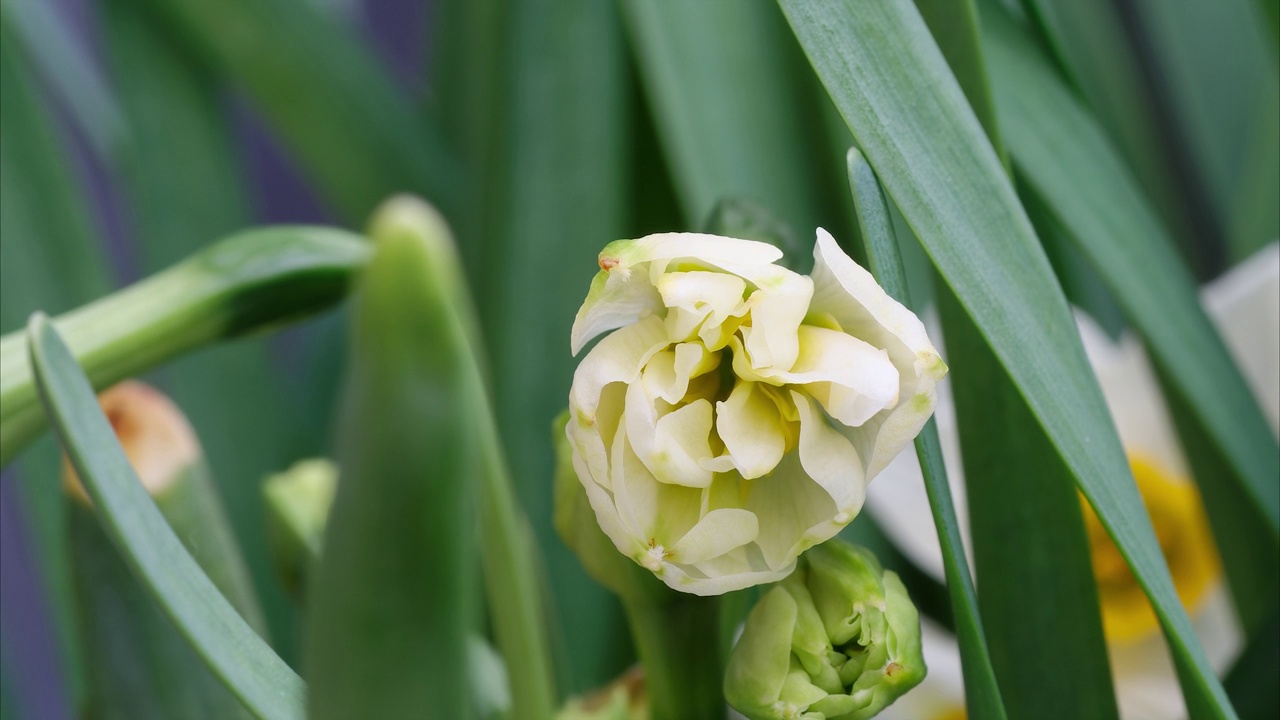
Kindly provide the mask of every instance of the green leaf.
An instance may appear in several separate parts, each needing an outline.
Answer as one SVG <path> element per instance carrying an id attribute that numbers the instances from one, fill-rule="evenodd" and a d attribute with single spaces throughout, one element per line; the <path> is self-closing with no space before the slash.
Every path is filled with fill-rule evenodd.
<path id="1" fill-rule="evenodd" d="M 973 717 L 1004 718 L 1006 714 L 978 612 L 978 601 L 964 548 L 942 457 L 936 422 L 931 419 L 915 441 L 926 489 L 938 534 L 962 662 L 968 715 Z M 862 239 L 873 275 L 891 297 L 911 307 L 905 276 L 887 205 L 874 172 L 857 148 L 850 148 L 847 160 L 850 182 Z"/>
<path id="2" fill-rule="evenodd" d="M 292 0 L 231 0 L 214 4 L 199 0 L 151 0 L 150 5 L 213 70 L 243 86 L 326 197 L 348 222 L 361 223 L 377 203 L 394 192 L 414 191 L 447 208 L 453 208 L 455 171 L 434 125 L 417 117 L 366 48 L 315 3 Z"/>
<path id="3" fill-rule="evenodd" d="M 307 666 L 309 685 L 308 704 L 312 718 L 398 717 L 469 718 L 465 636 L 479 621 L 474 612 L 474 526 L 470 520 L 481 449 L 474 432 L 479 407 L 475 393 L 476 369 L 456 304 L 464 286 L 451 237 L 441 218 L 416 200 L 395 197 L 373 216 L 369 232 L 375 248 L 355 293 L 350 332 L 348 372 L 339 432 L 341 477 L 325 531 L 323 555 L 309 595 Z"/>
<path id="4" fill-rule="evenodd" d="M 303 683 L 246 624 L 187 552 L 138 480 L 98 405 L 88 380 L 50 322 L 43 315 L 35 315 L 28 327 L 30 358 L 41 401 L 79 475 L 102 518 L 108 534 L 144 586 L 214 672 L 254 715 L 271 720 L 303 717 Z"/>
<path id="5" fill-rule="evenodd" d="M 361 237 L 330 228 L 288 226 L 247 231 L 223 240 L 163 272 L 55 320 L 97 389 L 152 367 L 187 351 L 216 341 L 278 326 L 324 309 L 344 297 L 353 272 L 362 266 L 369 252 Z M 25 335 L 14 333 L 0 339 L 0 465 L 8 461 L 44 428 L 44 416 L 37 402 Z"/>
<path id="6" fill-rule="evenodd" d="M 110 290 L 109 270 L 101 253 L 85 200 L 61 143 L 54 117 L 41 97 L 21 41 L 13 33 L 13 25 L 6 15 L 0 15 L 0 330 L 20 330 L 30 313 L 38 309 L 60 313 Z M 46 481 L 59 472 L 56 445 L 48 441 L 24 458 L 12 496 L 33 540 L 35 560 L 58 634 L 58 663 L 69 681 L 71 701 L 77 701 L 83 686 L 69 568 L 64 504 L 57 485 Z M 0 466 L 6 462 L 4 431 L 0 428 Z M 0 360 L 0 377 L 9 372 L 9 357 Z M 0 418 L 8 411 L 8 399 L 0 403 Z M 25 353 L 14 361 L 26 365 Z"/>
<path id="7" fill-rule="evenodd" d="M 765 204 L 786 224 L 802 231 L 805 238 L 821 223 L 829 227 L 844 219 L 820 206 L 823 190 L 812 161 L 821 133 L 809 131 L 812 121 L 803 110 L 812 103 L 805 86 L 792 78 L 804 65 L 775 7 L 765 0 L 730 2 L 627 1 L 622 4 L 640 73 L 651 104 L 687 223 L 700 223 L 723 197 L 740 197 Z"/>
<path id="8" fill-rule="evenodd" d="M 953 373 L 954 400 L 971 512 L 975 563 L 983 589 L 979 602 L 992 643 L 991 660 L 1006 702 L 1013 716 L 1114 718 L 1118 716 L 1090 556 L 1090 548 L 1070 472 L 985 341 L 950 290 L 942 289 L 937 300 Z M 974 2 L 916 2 L 993 145 L 1007 165 L 979 41 Z M 1051 655 L 1041 651 L 1045 647 L 1056 648 Z M 1024 469 L 1037 468 L 1029 479 Z"/>
<path id="9" fill-rule="evenodd" d="M 1049 47 L 1068 84 L 1089 108 L 1141 182 L 1144 191 L 1167 225 L 1178 233 L 1176 239 L 1185 258 L 1196 254 L 1196 235 L 1192 230 L 1191 210 L 1184 195 L 1186 183 L 1180 183 L 1174 158 L 1164 149 L 1151 86 L 1144 77 L 1137 46 L 1125 29 L 1124 6 L 1109 0 L 1021 0 L 1029 19 L 1044 40 L 1040 45 Z M 1002 9 L 984 12 L 1006 12 Z"/>
<path id="10" fill-rule="evenodd" d="M 1071 313 L 1029 222 L 997 157 L 914 7 L 908 3 L 802 3 L 797 0 L 779 0 L 798 38 L 884 187 L 1005 368 L 1148 593 L 1170 641 L 1193 717 L 1233 717 L 1231 709 L 1181 606 L 1099 390 L 1084 355 Z"/>
<path id="11" fill-rule="evenodd" d="M 70 534 L 89 692 L 85 705 L 101 720 L 162 720 L 202 712 L 229 718 L 249 717 L 239 701 L 221 682 L 159 608 L 110 541 L 79 482 L 65 469 L 62 485 L 68 497 Z M 180 542 L 240 616 L 260 635 L 265 629 L 260 608 L 217 490 L 184 416 L 154 391 L 136 385 L 118 387 L 99 399 L 136 468 L 144 468 L 144 486 Z"/>
<path id="12" fill-rule="evenodd" d="M 1252 635 L 1246 646 L 1224 679 L 1224 687 L 1243 720 L 1270 720 L 1280 714 L 1280 698 L 1275 691 L 1280 673 L 1280 612 L 1274 608 L 1270 620 Z"/>
<path id="13" fill-rule="evenodd" d="M 121 111 L 98 65 L 88 51 L 87 44 L 75 37 L 65 18 L 66 9 L 51 3 L 16 0 L 3 0 L 0 9 L 9 25 L 15 29 L 15 36 L 43 77 L 47 85 L 67 109 L 76 126 L 100 153 L 107 155 L 128 138 L 128 130 Z"/>
<path id="14" fill-rule="evenodd" d="M 1011 717 L 1062 718 L 1118 718 L 1087 532 L 1070 471 L 982 337 L 949 291 L 939 292 L 939 306 L 952 372 L 956 419 L 962 454 L 977 579 L 982 589 L 979 602 L 1001 691 Z"/>
<path id="15" fill-rule="evenodd" d="M 1256 0 L 1132 0 L 1133 22 L 1140 40 L 1140 58 L 1155 89 L 1155 116 L 1168 124 L 1164 152 L 1185 155 L 1183 179 L 1191 184 L 1189 201 L 1202 203 L 1212 222 L 1213 240 L 1224 241 L 1231 259 L 1242 260 L 1280 234 L 1280 157 L 1280 78 L 1277 70 L 1275 45 L 1264 25 L 1267 14 Z M 1222 267 L 1196 269 L 1222 271 Z"/>
<path id="16" fill-rule="evenodd" d="M 1207 448 L 1190 454 L 1244 625 L 1253 628 L 1275 604 L 1280 578 L 1280 450 L 1254 397 L 1198 300 L 1196 283 L 1181 263 L 1166 232 L 1100 128 L 1060 82 L 1045 59 L 998 7 L 990 3 L 983 15 L 984 33 L 993 62 L 991 72 L 1002 124 L 1018 171 L 1107 283 L 1121 308 L 1144 340 L 1172 395 L 1184 436 Z M 1221 461 L 1207 461 L 1210 453 Z"/>
<path id="17" fill-rule="evenodd" d="M 240 229 L 251 222 L 245 179 L 233 141 L 225 100 L 225 87 L 145 5 L 147 0 L 122 0 L 103 5 L 100 12 L 106 57 L 131 138 L 102 159 L 114 169 L 129 205 L 133 243 L 142 272 L 149 274 L 164 269 L 218 238 Z M 285 465 L 296 455 L 304 425 L 297 422 L 299 399 L 292 396 L 283 368 L 272 362 L 266 337 L 219 345 L 177 360 L 166 367 L 159 381 L 196 426 L 229 508 L 229 514 L 261 594 L 277 647 L 289 660 L 295 646 L 296 614 L 277 585 L 265 548 L 262 499 L 253 483 L 243 482 Z M 330 395 L 334 389 L 327 384 L 311 391 Z M 164 136 L 163 144 L 145 140 Z"/>
<path id="18" fill-rule="evenodd" d="M 489 352 L 492 395 L 512 482 L 546 560 L 546 581 L 555 594 L 553 625 L 563 638 L 566 690 L 580 692 L 607 683 L 631 662 L 621 610 L 615 599 L 590 580 L 552 529 L 552 475 L 554 461 L 544 428 L 566 403 L 573 372 L 567 345 L 572 318 L 596 269 L 594 258 L 607 242 L 627 235 L 630 198 L 628 136 L 632 123 L 625 46 L 616 4 L 561 0 L 527 0 L 516 4 L 466 1 L 441 3 L 438 66 L 442 111 L 453 140 L 466 153 L 466 212 L 458 224 Z"/>

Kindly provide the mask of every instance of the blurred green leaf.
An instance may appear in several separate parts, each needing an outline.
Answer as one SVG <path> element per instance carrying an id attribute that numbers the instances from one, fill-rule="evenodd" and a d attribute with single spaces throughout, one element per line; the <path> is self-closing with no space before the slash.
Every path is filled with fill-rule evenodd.
<path id="1" fill-rule="evenodd" d="M 178 540 L 131 468 L 79 365 L 46 317 L 36 315 L 28 326 L 29 354 L 41 401 L 104 523 L 107 532 L 140 581 L 209 666 L 255 715 L 266 719 L 303 718 L 303 683 L 241 618 Z"/>
<path id="2" fill-rule="evenodd" d="M 646 89 L 687 223 L 700 223 L 723 197 L 737 197 L 762 203 L 807 239 L 818 224 L 833 225 L 844 218 L 826 212 L 819 204 L 823 194 L 814 160 L 822 137 L 811 131 L 804 110 L 810 103 L 806 84 L 795 82 L 792 71 L 804 67 L 777 9 L 768 0 L 744 0 L 737 2 L 626 1 L 622 3 L 641 78 Z"/>
<path id="3" fill-rule="evenodd" d="M 1155 87 L 1156 118 L 1169 124 L 1164 152 L 1185 153 L 1189 167 L 1184 170 L 1185 180 L 1192 183 L 1191 200 L 1205 203 L 1215 225 L 1213 230 L 1218 239 L 1225 240 L 1232 260 L 1243 260 L 1280 233 L 1280 150 L 1280 77 L 1277 70 L 1275 48 L 1265 26 L 1265 13 L 1256 0 L 1130 0 L 1140 62 L 1147 74 L 1144 80 Z M 1216 272 L 1223 267 L 1202 268 Z"/>
<path id="4" fill-rule="evenodd" d="M 245 89 L 325 196 L 349 223 L 361 223 L 378 201 L 396 192 L 415 192 L 450 210 L 455 206 L 455 169 L 433 124 L 417 116 L 367 49 L 318 4 L 291 0 L 230 0 L 214 3 L 197 0 L 149 0 L 149 4 L 177 33 L 179 40 L 207 63 L 215 72 Z"/>
<path id="5" fill-rule="evenodd" d="M 1248 639 L 1247 644 L 1224 679 L 1224 687 L 1243 720 L 1270 720 L 1280 714 L 1280 696 L 1276 693 L 1277 679 L 1280 675 L 1280 611 L 1273 607 L 1269 621 L 1263 625 Z"/>
<path id="6" fill-rule="evenodd" d="M 1153 88 L 1144 76 L 1139 62 L 1138 47 L 1131 41 L 1125 26 L 1126 7 L 1132 4 L 1105 0 L 1021 0 L 1029 17 L 1050 51 L 1067 82 L 1089 108 L 1140 181 L 1144 192 L 1167 226 L 1174 230 L 1179 248 L 1186 258 L 1195 257 L 1197 237 L 1192 228 L 1192 220 L 1174 160 L 1162 145 Z"/>
<path id="7" fill-rule="evenodd" d="M 930 420 L 915 441 L 925 486 L 938 535 L 962 663 L 968 714 L 973 717 L 1004 718 L 1006 714 L 978 612 L 978 600 L 963 545 L 944 466 L 935 421 Z M 855 147 L 848 152 L 849 177 L 862 239 L 873 275 L 891 297 L 910 307 L 906 280 L 888 207 L 873 170 Z"/>
<path id="8" fill-rule="evenodd" d="M 1196 283 L 1181 263 L 1168 236 L 1100 128 L 1056 78 L 1051 67 L 1000 8 L 988 2 L 983 17 L 984 34 L 992 60 L 991 75 L 1002 122 L 1015 164 L 1029 185 L 1097 269 L 1148 346 L 1153 359 L 1177 396 L 1186 436 L 1206 445 L 1222 462 L 1194 463 L 1206 453 L 1191 453 L 1197 476 L 1245 628 L 1253 627 L 1274 605 L 1280 584 L 1280 450 L 1256 401 L 1199 301 Z"/>
<path id="9" fill-rule="evenodd" d="M 42 100 L 27 57 L 6 12 L 0 15 L 0 330 L 19 330 L 31 312 L 40 309 L 55 313 L 70 309 L 109 290 L 109 273 L 92 228 L 87 206 L 62 147 L 53 114 Z M 19 468 L 20 484 L 13 496 L 27 522 L 40 573 L 58 635 L 59 662 L 69 682 L 70 699 L 75 703 L 82 689 L 79 656 L 66 545 L 65 510 L 57 485 L 47 480 L 57 474 L 57 451 L 50 441 L 30 453 Z M 6 463 L 4 434 L 0 430 L 0 466 Z M 7 400 L 0 408 L 0 417 L 7 411 Z M 8 368 L 0 364 L 0 375 L 7 374 Z"/>
<path id="10" fill-rule="evenodd" d="M 439 216 L 415 200 L 396 197 L 375 214 L 369 230 L 375 249 L 357 287 L 349 339 L 350 356 L 340 423 L 339 459 L 343 471 L 324 536 L 324 552 L 310 591 L 306 664 L 309 679 L 308 708 L 311 718 L 402 717 L 469 718 L 465 637 L 478 620 L 474 612 L 474 527 L 470 519 L 482 451 L 476 435 L 475 367 L 457 304 L 465 287 L 449 231 Z"/>
<path id="11" fill-rule="evenodd" d="M 444 2 L 439 10 L 437 78 L 444 123 L 466 159 L 466 210 L 458 220 L 489 353 L 490 383 L 511 477 L 547 561 L 547 581 L 555 594 L 556 628 L 564 638 L 567 691 L 582 691 L 608 682 L 630 662 L 621 613 L 615 599 L 588 578 L 552 530 L 552 483 L 554 460 L 544 429 L 566 404 L 573 368 L 568 341 L 573 314 L 585 295 L 600 248 L 627 233 L 630 163 L 628 134 L 633 124 L 620 22 L 615 4 L 559 0 L 516 2 Z"/>
<path id="12" fill-rule="evenodd" d="M 145 4 L 147 0 L 120 0 L 102 5 L 101 14 L 107 59 L 132 140 L 104 159 L 114 168 L 127 197 L 139 262 L 144 273 L 157 272 L 214 240 L 250 224 L 245 182 L 227 118 L 224 86 Z M 265 513 L 255 479 L 286 464 L 299 453 L 297 414 L 282 368 L 273 367 L 265 337 L 212 348 L 177 360 L 162 371 L 167 390 L 196 426 L 229 507 L 229 513 L 263 599 L 277 647 L 288 660 L 294 652 L 295 614 L 278 587 L 267 556 L 262 518 Z M 320 387 L 312 392 L 331 393 L 332 387 Z M 164 143 L 147 140 L 163 136 Z"/>
<path id="13" fill-rule="evenodd" d="M 48 2 L 31 2 L 27 0 L 3 0 L 0 9 L 9 25 L 14 29 L 14 37 L 43 76 L 47 85 L 67 109 L 77 127 L 100 153 L 109 155 L 128 138 L 128 130 L 121 111 L 96 61 L 90 54 L 85 43 L 78 41 L 65 19 L 66 7 Z"/>
<path id="14" fill-rule="evenodd" d="M 1099 390 L 1089 368 L 1067 304 L 1008 178 L 915 8 L 909 3 L 804 4 L 793 0 L 779 0 L 795 32 L 886 190 L 1009 374 L 1151 598 L 1168 636 L 1193 716 L 1233 717 L 1232 711 L 1181 606 Z"/>
<path id="15" fill-rule="evenodd" d="M 111 542 L 78 482 L 64 469 L 63 486 L 68 495 L 70 534 L 89 690 L 86 706 L 97 720 L 137 720 L 195 716 L 248 717 L 240 702 L 207 667 L 184 637 L 163 614 Z M 138 384 L 119 386 L 100 399 L 122 444 L 129 448 L 132 463 L 146 474 L 146 489 L 179 541 L 236 611 L 258 634 L 266 630 L 262 613 L 214 482 L 184 418 L 160 394 Z"/>
<path id="16" fill-rule="evenodd" d="M 159 274 L 56 319 L 95 387 L 101 388 L 152 367 L 188 350 L 227 338 L 279 326 L 332 305 L 344 297 L 353 272 L 364 264 L 368 250 L 361 237 L 331 228 L 282 226 L 242 232 L 215 244 Z M 14 333 L 0 339 L 0 464 L 8 461 L 40 432 L 46 420 L 37 402 L 25 335 Z"/>

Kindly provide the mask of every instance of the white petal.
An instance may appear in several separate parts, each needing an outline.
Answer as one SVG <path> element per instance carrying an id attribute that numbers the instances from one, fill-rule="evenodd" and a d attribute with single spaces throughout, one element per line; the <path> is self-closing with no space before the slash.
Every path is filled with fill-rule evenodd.
<path id="1" fill-rule="evenodd" d="M 901 372 L 904 365 L 914 366 L 918 364 L 921 372 L 930 374 L 936 382 L 947 372 L 918 317 L 886 293 L 867 270 L 859 266 L 840 249 L 828 232 L 819 227 L 815 247 L 815 266 L 812 275 L 815 286 L 811 311 L 831 315 L 846 333 L 862 339 L 876 347 L 886 349 L 895 365 Z"/>
<path id="2" fill-rule="evenodd" d="M 830 427 L 822 414 L 804 394 L 793 390 L 790 394 L 799 413 L 800 423 L 799 455 L 804 470 L 832 497 L 837 509 L 836 522 L 849 522 L 861 508 L 866 493 L 866 484 L 861 462 L 849 441 L 841 434 Z"/>
<path id="3" fill-rule="evenodd" d="M 664 416 L 656 406 L 654 398 L 648 395 L 644 383 L 638 382 L 626 386 L 626 403 L 623 417 L 629 444 L 635 455 L 659 482 L 681 484 L 699 483 L 700 488 L 710 483 L 711 472 L 696 466 L 691 470 L 697 475 L 687 480 L 681 479 L 683 452 L 679 452 L 680 457 L 673 458 L 664 446 L 670 444 L 666 437 L 660 445 L 659 434 L 659 424 Z M 708 416 L 705 438 L 709 437 L 710 421 Z M 704 457 L 710 457 L 709 443 Z"/>
<path id="4" fill-rule="evenodd" d="M 671 548 L 671 561 L 683 564 L 696 564 L 719 556 L 755 540 L 758 534 L 758 523 L 755 515 L 747 510 L 726 508 L 711 511 L 703 518 Z"/>
<path id="5" fill-rule="evenodd" d="M 756 480 L 746 482 L 744 508 L 756 514 L 759 521 L 760 534 L 756 541 L 769 567 L 775 569 L 794 564 L 796 557 L 805 550 L 834 536 L 844 525 L 833 520 L 838 511 L 830 495 L 805 472 L 796 453 L 788 453 L 770 474 Z"/>
<path id="6" fill-rule="evenodd" d="M 1203 298 L 1206 308 L 1217 325 L 1232 355 L 1241 367 L 1274 432 L 1280 432 L 1280 243 L 1274 242 L 1205 288 Z"/>
<path id="7" fill-rule="evenodd" d="M 757 274 L 752 280 L 762 284 L 749 298 L 752 333 L 746 338 L 746 349 L 755 368 L 767 367 L 790 371 L 801 350 L 797 333 L 808 311 L 813 294 L 813 284 L 811 279 L 781 268 L 771 268 L 769 275 Z"/>
<path id="8" fill-rule="evenodd" d="M 787 382 L 795 384 L 811 384 L 810 392 L 836 420 L 849 427 L 860 426 L 881 410 L 894 406 L 898 402 L 899 372 L 890 361 L 886 352 L 850 335 L 828 329 L 806 326 L 800 330 L 801 353 L 792 372 L 783 375 Z"/>
<path id="9" fill-rule="evenodd" d="M 571 353 L 576 356 L 588 342 L 603 332 L 626 326 L 661 311 L 662 307 L 661 298 L 644 273 L 630 273 L 602 270 L 593 279 L 587 296 L 576 315 L 571 334 Z"/>
<path id="10" fill-rule="evenodd" d="M 775 468 L 784 455 L 786 441 L 780 415 L 775 404 L 751 382 L 738 381 L 727 400 L 716 403 L 716 428 L 734 465 L 745 479 L 761 477 Z"/>
<path id="11" fill-rule="evenodd" d="M 701 398 L 661 417 L 655 427 L 655 455 L 648 464 L 659 481 L 704 489 L 712 483 L 712 472 L 700 466 L 701 461 L 710 459 L 712 454 L 709 443 L 709 438 L 713 422 L 711 402 Z"/>
<path id="12" fill-rule="evenodd" d="M 1172 421 L 1155 376 L 1141 343 L 1130 334 L 1114 342 L 1085 314 L 1077 312 L 1075 317 L 1083 344 L 1126 452 L 1157 459 L 1161 465 L 1177 475 L 1188 476 L 1189 472 Z"/>
<path id="13" fill-rule="evenodd" d="M 593 422 L 602 390 L 609 384 L 615 382 L 632 383 L 637 379 L 645 363 L 656 353 L 664 349 L 668 344 L 666 333 L 662 320 L 654 315 L 635 323 L 623 327 L 605 338 L 583 358 L 575 371 L 570 394 L 570 408 L 586 422 Z"/>
<path id="14" fill-rule="evenodd" d="M 738 276 L 721 272 L 694 271 L 690 272 L 673 272 L 663 275 L 656 284 L 665 306 L 674 310 L 667 315 L 668 329 L 673 339 L 687 340 L 701 327 L 700 335 L 717 334 L 722 323 L 731 316 L 740 316 L 746 312 L 744 298 L 747 282 Z"/>
<path id="15" fill-rule="evenodd" d="M 655 541 L 660 545 L 667 545 L 681 537 L 697 522 L 701 501 L 700 490 L 659 482 L 648 470 L 632 450 L 624 428 L 620 428 L 615 442 L 611 460 L 612 479 L 617 510 L 624 525 L 640 543 Z"/>
<path id="16" fill-rule="evenodd" d="M 701 343 L 680 343 L 675 346 L 674 351 L 664 351 L 653 356 L 645 366 L 643 374 L 643 380 L 649 395 L 660 398 L 669 404 L 676 404 L 683 400 L 688 392 L 690 380 L 706 373 L 718 367 L 720 360 L 719 354 L 709 353 Z"/>
<path id="17" fill-rule="evenodd" d="M 768 265 L 782 258 L 782 252 L 770 244 L 760 242 L 700 233 L 659 233 L 632 240 L 615 241 L 606 246 L 600 254 L 600 266 L 621 268 L 625 271 L 641 263 L 686 258 L 717 267 L 722 263 L 753 265 Z"/>

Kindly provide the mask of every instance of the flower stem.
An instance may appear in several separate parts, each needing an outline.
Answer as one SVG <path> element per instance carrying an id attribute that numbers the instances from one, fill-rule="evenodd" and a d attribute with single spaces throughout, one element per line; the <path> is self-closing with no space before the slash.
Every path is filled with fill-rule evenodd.
<path id="1" fill-rule="evenodd" d="M 665 589 L 655 597 L 623 597 L 635 644 L 644 667 L 652 720 L 705 720 L 725 717 L 725 704 L 723 696 L 723 658 L 719 618 L 721 598 L 690 595 Z"/>

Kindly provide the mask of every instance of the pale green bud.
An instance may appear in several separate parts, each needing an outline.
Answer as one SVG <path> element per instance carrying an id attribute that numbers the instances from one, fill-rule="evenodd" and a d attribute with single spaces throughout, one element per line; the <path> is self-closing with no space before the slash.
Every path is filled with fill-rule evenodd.
<path id="1" fill-rule="evenodd" d="M 806 553 L 795 573 L 769 590 L 750 613 L 743 634 L 731 653 L 725 678 L 725 696 L 729 704 L 752 720 L 863 720 L 874 716 L 923 679 L 925 672 L 920 637 L 919 616 L 896 573 L 884 571 L 873 555 L 864 549 L 835 539 Z"/>
<path id="2" fill-rule="evenodd" d="M 268 476 L 263 486 L 263 496 L 267 511 L 267 525 L 269 545 L 279 574 L 289 592 L 299 600 L 303 597 L 306 579 L 319 561 L 324 530 L 338 481 L 338 468 L 332 461 L 320 458 L 298 461 L 286 471 Z"/>

